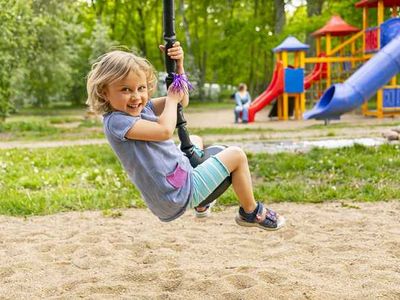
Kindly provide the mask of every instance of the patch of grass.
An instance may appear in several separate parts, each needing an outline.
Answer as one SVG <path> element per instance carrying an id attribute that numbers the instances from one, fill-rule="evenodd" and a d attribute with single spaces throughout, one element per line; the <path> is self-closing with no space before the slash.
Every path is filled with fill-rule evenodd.
<path id="1" fill-rule="evenodd" d="M 71 147 L 29 150 L 0 150 L 0 213 L 11 215 L 27 215 L 48 214 L 62 211 L 96 209 L 108 210 L 107 209 L 135 206 L 144 207 L 143 203 L 138 192 L 130 182 L 109 147 L 105 146 Z"/>
<path id="2" fill-rule="evenodd" d="M 51 124 L 64 124 L 82 122 L 83 120 L 84 119 L 80 116 L 54 116 L 52 117 L 47 117 L 46 120 Z"/>
<path id="3" fill-rule="evenodd" d="M 232 112 L 235 106 L 235 102 L 233 100 L 229 101 L 217 102 L 209 102 L 195 101 L 191 100 L 189 106 L 185 108 L 185 112 L 200 112 L 213 110 L 232 109 Z"/>
<path id="4" fill-rule="evenodd" d="M 29 134 L 40 133 L 44 135 L 52 134 L 56 132 L 57 130 L 55 127 L 51 126 L 48 122 L 38 121 L 18 121 L 16 122 L 12 122 L 0 123 L 0 133 L 27 133 Z"/>
<path id="5" fill-rule="evenodd" d="M 336 136 L 336 133 L 334 131 L 330 131 L 325 135 L 328 137 L 332 137 Z"/>
<path id="6" fill-rule="evenodd" d="M 80 115 L 82 115 L 87 109 L 87 107 L 83 106 L 82 107 L 68 106 L 62 106 L 60 107 L 54 107 L 32 108 L 26 108 L 20 109 L 17 113 L 13 115 L 13 117 L 24 116 L 38 116 L 42 117 L 57 116 Z"/>
<path id="7" fill-rule="evenodd" d="M 102 125 L 99 120 L 87 120 L 77 117 L 69 117 L 65 118 L 59 117 L 45 117 L 47 118 L 30 117 L 27 121 L 17 120 L 8 121 L 4 123 L 0 123 L 0 137 L 2 141 L 19 141 L 17 140 L 30 141 L 57 140 L 65 140 L 88 139 L 100 138 L 104 137 Z M 74 123 L 72 127 L 62 126 L 69 123 Z"/>
<path id="8" fill-rule="evenodd" d="M 103 210 L 103 212 L 102 212 L 104 217 L 118 218 L 122 216 L 122 212 L 120 210 L 116 210 L 107 209 Z"/>
<path id="9" fill-rule="evenodd" d="M 100 129 L 104 128 L 101 126 L 103 126 L 101 121 L 97 119 L 86 119 L 81 122 L 80 123 L 78 127 L 81 128 L 102 128 Z"/>
<path id="10" fill-rule="evenodd" d="M 63 211 L 97 209 L 102 210 L 106 216 L 119 217 L 118 209 L 129 207 L 145 207 L 144 203 L 135 187 L 131 184 L 116 157 L 108 145 L 69 147 L 28 150 L 24 149 L 0 150 L 0 214 L 13 215 L 34 215 L 49 214 Z M 356 145 L 352 147 L 335 149 L 315 149 L 307 153 L 249 154 L 249 162 L 254 179 L 254 190 L 256 198 L 262 201 L 282 201 L 315 203 L 332 200 L 361 201 L 374 201 L 398 199 L 400 194 L 400 186 L 397 181 L 400 176 L 400 164 L 399 145 L 385 145 L 375 148 Z M 236 197 L 231 187 L 219 200 L 220 205 L 238 205 Z M 344 204 L 350 208 L 349 204 Z"/>
<path id="11" fill-rule="evenodd" d="M 341 202 L 341 206 L 344 208 L 356 209 L 360 209 L 360 207 L 356 205 L 350 204 L 349 203 Z"/>
<path id="12" fill-rule="evenodd" d="M 398 146 L 386 145 L 378 147 L 366 147 L 359 145 L 336 149 L 316 149 L 304 154 L 282 153 L 271 155 L 266 154 L 252 155 L 250 161 L 251 168 L 257 179 L 256 191 L 260 196 L 273 201 L 312 202 L 319 202 L 329 200 L 347 199 L 358 201 L 372 201 L 398 199 L 400 191 L 398 180 L 400 173 L 400 158 Z"/>
<path id="13" fill-rule="evenodd" d="M 256 133 L 271 132 L 276 131 L 276 130 L 268 128 L 258 128 L 248 127 L 244 128 L 228 127 L 217 127 L 213 128 L 191 128 L 189 129 L 191 134 L 194 134 L 202 136 L 211 135 L 239 135 L 249 133 Z"/>

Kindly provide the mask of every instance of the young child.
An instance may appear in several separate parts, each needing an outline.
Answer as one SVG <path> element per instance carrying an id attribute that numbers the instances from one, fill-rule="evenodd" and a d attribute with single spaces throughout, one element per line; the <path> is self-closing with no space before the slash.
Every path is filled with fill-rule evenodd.
<path id="1" fill-rule="evenodd" d="M 242 114 L 241 119 L 242 119 L 242 123 L 248 123 L 248 113 L 249 107 L 251 103 L 251 97 L 247 89 L 247 85 L 243 83 L 240 83 L 238 87 L 238 91 L 235 93 L 234 97 L 236 105 L 234 111 L 235 119 L 235 123 L 238 123 L 240 118 L 240 114 Z"/>
<path id="2" fill-rule="evenodd" d="M 276 230 L 283 226 L 284 218 L 267 208 L 260 202 L 256 202 L 253 195 L 252 184 L 246 155 L 239 147 L 229 147 L 208 159 L 196 168 L 192 168 L 187 157 L 179 150 L 172 139 L 177 119 L 177 106 L 180 102 L 184 107 L 189 104 L 188 92 L 177 92 L 170 87 L 166 97 L 149 99 L 156 86 L 155 72 L 151 64 L 145 59 L 125 51 L 112 51 L 101 56 L 93 65 L 87 80 L 88 104 L 93 111 L 104 114 L 104 130 L 109 142 L 131 180 L 140 191 L 149 209 L 162 221 L 171 221 L 182 215 L 188 207 L 203 211 L 208 208 L 198 207 L 219 185 L 227 177 L 231 174 L 233 188 L 240 202 L 240 208 L 235 221 L 241 226 L 255 226 L 268 230 Z M 178 41 L 168 51 L 168 55 L 176 61 L 176 73 L 184 76 L 183 58 L 184 53 Z M 160 46 L 161 51 L 165 51 L 164 46 Z"/>

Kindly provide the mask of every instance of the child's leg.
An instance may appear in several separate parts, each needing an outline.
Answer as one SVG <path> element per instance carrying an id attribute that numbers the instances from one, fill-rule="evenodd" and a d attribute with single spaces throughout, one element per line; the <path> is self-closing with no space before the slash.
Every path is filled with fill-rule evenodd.
<path id="1" fill-rule="evenodd" d="M 206 182 L 213 182 L 217 184 L 230 173 L 232 180 L 232 186 L 239 200 L 240 204 L 239 212 L 235 219 L 238 224 L 242 226 L 252 227 L 255 226 L 267 230 L 276 230 L 280 228 L 285 224 L 285 220 L 282 216 L 267 208 L 260 202 L 255 201 L 253 193 L 251 176 L 246 155 L 242 149 L 238 147 L 228 147 L 209 159 L 194 170 L 194 180 L 200 177 L 200 181 L 197 181 L 195 191 L 200 193 L 208 188 L 209 192 L 211 188 L 215 189 L 217 186 L 210 187 Z M 215 174 L 220 174 L 219 178 L 217 179 L 210 175 L 212 169 L 216 170 Z M 201 203 L 196 195 L 193 203 Z M 201 167 L 204 166 L 205 170 L 203 175 L 202 169 L 196 169 Z M 204 174 L 209 178 L 202 179 Z M 204 192 L 203 196 L 208 194 Z"/>
<path id="2" fill-rule="evenodd" d="M 201 150 L 205 149 L 204 148 L 203 141 L 201 137 L 196 135 L 189 135 L 190 139 L 193 144 L 194 145 Z"/>
<path id="3" fill-rule="evenodd" d="M 253 193 L 251 176 L 249 168 L 248 163 L 247 157 L 245 153 L 241 148 L 232 146 L 227 148 L 216 155 L 221 161 L 228 169 L 231 173 L 232 181 L 232 185 L 235 192 L 239 200 L 241 207 L 248 213 L 252 212 L 256 209 L 257 205 Z"/>
<path id="4" fill-rule="evenodd" d="M 243 107 L 242 114 L 242 121 L 246 123 L 247 121 L 248 123 L 248 112 L 249 106 L 247 105 Z"/>
<path id="5" fill-rule="evenodd" d="M 235 119 L 235 123 L 238 123 L 239 122 L 240 114 L 242 110 L 243 109 L 239 106 L 238 106 L 236 107 L 235 107 L 234 111 Z"/>

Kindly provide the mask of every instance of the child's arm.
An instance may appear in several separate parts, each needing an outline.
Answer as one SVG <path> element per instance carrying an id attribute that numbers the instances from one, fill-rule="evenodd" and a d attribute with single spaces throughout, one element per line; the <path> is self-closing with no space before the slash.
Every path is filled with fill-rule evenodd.
<path id="1" fill-rule="evenodd" d="M 172 137 L 176 125 L 177 115 L 177 104 L 181 101 L 183 97 L 183 93 L 174 93 L 169 90 L 166 98 L 165 96 L 165 103 L 164 108 L 162 112 L 159 117 L 157 122 L 150 121 L 141 119 L 136 122 L 128 131 L 125 136 L 126 138 L 130 139 L 148 141 L 161 141 L 166 140 Z"/>
<path id="2" fill-rule="evenodd" d="M 180 42 L 176 41 L 173 45 L 168 51 L 168 55 L 173 59 L 176 60 L 176 73 L 179 74 L 184 74 L 184 54 L 183 50 L 180 45 Z M 154 105 L 155 115 L 160 116 L 164 109 L 165 101 L 166 97 L 158 97 L 160 98 L 156 98 L 152 99 L 153 107 Z M 183 107 L 186 107 L 189 103 L 189 94 L 187 90 L 187 93 L 185 93 L 183 98 L 181 102 L 180 102 Z M 161 51 L 165 51 L 165 46 L 161 45 L 160 46 Z"/>
<path id="3" fill-rule="evenodd" d="M 154 111 L 154 112 L 156 116 L 160 116 L 164 109 L 166 97 L 158 97 L 160 98 L 155 98 L 151 99 L 152 105 L 153 103 Z"/>
<path id="4" fill-rule="evenodd" d="M 179 74 L 185 74 L 184 69 L 184 55 L 183 51 L 181 47 L 177 47 L 179 48 L 173 48 L 169 49 L 169 53 L 171 56 L 171 58 L 176 59 L 176 73 Z M 189 90 L 186 90 L 186 91 L 182 100 L 180 103 L 184 107 L 188 106 L 189 102 Z M 180 42 L 176 42 L 174 45 L 180 46 Z"/>

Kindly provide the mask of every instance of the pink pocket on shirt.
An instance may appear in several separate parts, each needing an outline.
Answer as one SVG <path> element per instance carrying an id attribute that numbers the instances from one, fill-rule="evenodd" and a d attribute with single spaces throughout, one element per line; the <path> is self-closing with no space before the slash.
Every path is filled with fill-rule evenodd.
<path id="1" fill-rule="evenodd" d="M 176 168 L 170 175 L 169 173 L 166 177 L 166 179 L 173 187 L 178 188 L 182 187 L 185 183 L 187 179 L 188 173 L 188 172 L 183 169 L 182 169 L 178 164 Z"/>

